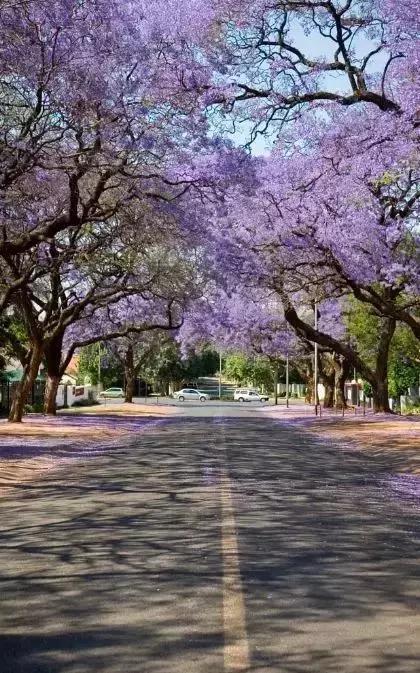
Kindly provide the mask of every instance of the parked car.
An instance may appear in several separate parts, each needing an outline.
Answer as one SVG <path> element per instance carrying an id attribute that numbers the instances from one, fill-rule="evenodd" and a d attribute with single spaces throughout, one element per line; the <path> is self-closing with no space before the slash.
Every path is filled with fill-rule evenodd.
<path id="1" fill-rule="evenodd" d="M 189 400 L 204 401 L 212 399 L 208 394 L 195 389 L 189 388 L 184 388 L 184 389 L 174 392 L 172 396 L 180 401 Z"/>
<path id="2" fill-rule="evenodd" d="M 242 388 L 234 390 L 234 400 L 239 402 L 252 401 L 256 401 L 265 402 L 269 400 L 269 395 L 261 394 L 255 390 Z"/>
<path id="3" fill-rule="evenodd" d="M 98 393 L 100 398 L 123 398 L 124 396 L 124 392 L 122 388 L 112 387 Z"/>

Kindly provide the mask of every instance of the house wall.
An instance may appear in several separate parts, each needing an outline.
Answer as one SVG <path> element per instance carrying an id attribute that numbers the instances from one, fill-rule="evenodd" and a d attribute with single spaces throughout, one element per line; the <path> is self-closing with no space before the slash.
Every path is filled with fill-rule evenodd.
<path id="1" fill-rule="evenodd" d="M 57 407 L 62 407 L 66 406 L 71 407 L 75 401 L 83 399 L 90 399 L 97 400 L 98 394 L 97 386 L 87 385 L 79 386 L 68 384 L 60 384 L 56 399 Z"/>

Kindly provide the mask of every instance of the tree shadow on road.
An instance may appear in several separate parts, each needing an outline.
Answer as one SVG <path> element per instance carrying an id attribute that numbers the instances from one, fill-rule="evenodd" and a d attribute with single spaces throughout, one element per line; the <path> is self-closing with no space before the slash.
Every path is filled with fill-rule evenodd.
<path id="1" fill-rule="evenodd" d="M 22 487 L 16 495 L 0 502 L 2 524 L 0 536 L 1 602 L 0 671 L 6 673 L 184 673 L 198 670 L 210 673 L 222 669 L 222 630 L 220 604 L 219 498 L 213 482 L 215 462 L 208 454 L 210 439 L 198 446 L 203 431 L 191 426 L 182 428 L 169 424 L 163 430 L 128 440 L 123 447 L 89 461 L 81 459 L 69 468 Z M 197 445 L 192 456 L 189 443 L 197 441 Z"/>
<path id="2" fill-rule="evenodd" d="M 1 632 L 0 643 L 1 673 L 223 673 L 222 564 L 220 549 L 220 468 L 226 461 L 232 484 L 238 534 L 241 575 L 246 601 L 247 626 L 252 656 L 249 673 L 417 673 L 419 653 L 420 537 L 419 501 L 416 495 L 390 488 L 395 476 L 387 463 L 368 458 L 361 453 L 343 452 L 292 429 L 265 420 L 227 419 L 180 420 L 168 422 L 93 459 L 83 457 L 56 473 L 20 488 L 13 497 L 0 501 Z"/>
<path id="3" fill-rule="evenodd" d="M 420 499 L 415 492 L 398 492 L 389 486 L 395 478 L 385 458 L 379 462 L 358 452 L 346 452 L 287 427 L 249 423 L 244 446 L 244 427 L 230 427 L 228 453 L 239 535 L 242 578 L 246 594 L 248 626 L 254 642 L 253 671 L 280 671 L 284 673 L 415 673 L 419 670 L 420 644 L 418 636 L 420 625 Z"/>

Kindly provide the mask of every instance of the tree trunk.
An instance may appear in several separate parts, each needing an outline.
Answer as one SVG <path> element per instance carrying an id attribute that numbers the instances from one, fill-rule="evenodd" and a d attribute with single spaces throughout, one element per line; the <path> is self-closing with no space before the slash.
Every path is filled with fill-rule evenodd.
<path id="1" fill-rule="evenodd" d="M 392 413 L 389 404 L 388 382 L 386 378 L 385 380 L 377 380 L 376 385 L 372 385 L 373 403 L 373 408 L 375 413 Z"/>
<path id="2" fill-rule="evenodd" d="M 314 382 L 313 369 L 312 362 L 310 361 L 306 363 L 305 374 L 306 382 L 307 384 L 305 398 L 305 402 L 309 404 L 313 403 L 314 393 Z"/>
<path id="3" fill-rule="evenodd" d="M 274 404 L 278 406 L 278 369 L 277 365 L 274 366 L 273 375 L 274 395 Z"/>
<path id="4" fill-rule="evenodd" d="M 44 414 L 51 416 L 56 416 L 56 400 L 58 389 L 62 376 L 65 372 L 65 365 L 62 366 L 62 355 L 63 335 L 60 334 L 46 343 L 44 347 L 44 353 L 47 376 L 47 380 L 44 398 Z"/>
<path id="5" fill-rule="evenodd" d="M 324 386 L 325 392 L 324 400 L 323 405 L 324 408 L 334 408 L 334 373 L 329 375 L 322 378 L 322 382 Z"/>
<path id="6" fill-rule="evenodd" d="M 21 422 L 24 414 L 24 410 L 28 397 L 37 377 L 42 358 L 42 346 L 38 345 L 33 346 L 33 347 L 28 355 L 27 361 L 23 370 L 22 379 L 17 385 L 8 420 L 16 423 Z"/>
<path id="7" fill-rule="evenodd" d="M 132 403 L 133 401 L 135 385 L 135 378 L 128 373 L 126 369 L 125 371 L 125 380 L 126 384 L 125 393 L 125 402 L 128 403 Z"/>
<path id="8" fill-rule="evenodd" d="M 392 413 L 389 404 L 388 381 L 388 366 L 389 350 L 396 326 L 396 321 L 392 318 L 385 318 L 382 323 L 379 335 L 378 347 L 376 355 L 376 365 L 374 381 L 370 381 L 372 386 L 373 398 L 373 407 L 375 413 L 385 412 L 386 413 Z"/>
<path id="9" fill-rule="evenodd" d="M 325 354 L 319 358 L 319 378 L 325 390 L 324 400 L 323 404 L 324 408 L 333 408 L 334 404 L 334 390 L 335 374 L 330 355 Z"/>
<path id="10" fill-rule="evenodd" d="M 316 342 L 321 346 L 328 348 L 333 352 L 344 357 L 372 386 L 375 412 L 391 412 L 388 397 L 388 386 L 387 382 L 389 349 L 392 338 L 395 331 L 396 322 L 395 318 L 384 318 L 381 326 L 376 354 L 376 367 L 374 372 L 359 355 L 357 351 L 346 343 L 342 343 L 336 339 L 306 323 L 298 316 L 297 312 L 283 286 L 279 285 L 276 289 L 282 301 L 286 321 L 293 327 L 296 334 L 306 340 Z"/>
<path id="11" fill-rule="evenodd" d="M 345 395 L 345 383 L 350 371 L 350 365 L 346 359 L 335 354 L 333 359 L 335 372 L 335 403 L 337 408 L 342 409 L 347 407 L 347 403 Z"/>
<path id="12" fill-rule="evenodd" d="M 134 394 L 135 382 L 134 352 L 133 344 L 129 344 L 126 351 L 124 364 L 125 384 L 125 403 L 132 403 Z"/>
<path id="13" fill-rule="evenodd" d="M 56 400 L 59 386 L 61 378 L 60 376 L 52 376 L 48 374 L 47 379 L 44 397 L 44 412 L 46 415 L 55 416 L 57 411 L 56 404 Z"/>

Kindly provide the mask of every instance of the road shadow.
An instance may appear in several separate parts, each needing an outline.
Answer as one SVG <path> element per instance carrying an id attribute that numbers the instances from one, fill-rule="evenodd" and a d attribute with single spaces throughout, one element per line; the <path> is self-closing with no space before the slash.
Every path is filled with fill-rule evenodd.
<path id="1" fill-rule="evenodd" d="M 0 647 L 1 673 L 223 673 L 222 566 L 220 550 L 220 470 L 226 466 L 231 478 L 238 534 L 241 575 L 246 601 L 247 627 L 252 657 L 248 673 L 417 673 L 419 656 L 420 538 L 420 502 L 416 490 L 398 489 L 392 463 L 334 447 L 288 426 L 262 419 L 171 419 L 90 459 L 87 455 L 36 482 L 28 483 L 0 503 Z"/>
<path id="2" fill-rule="evenodd" d="M 419 670 L 420 652 L 420 492 L 415 488 L 398 490 L 395 486 L 403 478 L 393 473 L 393 460 L 383 456 L 380 460 L 325 444 L 288 426 L 243 421 L 228 424 L 225 429 L 229 468 L 233 487 L 240 546 L 240 561 L 253 654 L 252 671 L 292 673 L 414 673 Z"/>
<path id="3" fill-rule="evenodd" d="M 204 443 L 202 427 L 169 423 L 159 430 L 126 440 L 124 445 L 90 460 L 83 458 L 60 471 L 23 486 L 15 495 L 0 502 L 0 605 L 0 671 L 4 673 L 184 673 L 201 670 L 206 673 L 222 670 L 221 565 L 219 546 L 219 498 L 214 486 L 215 462 L 208 454 L 214 439 L 210 434 Z"/>

